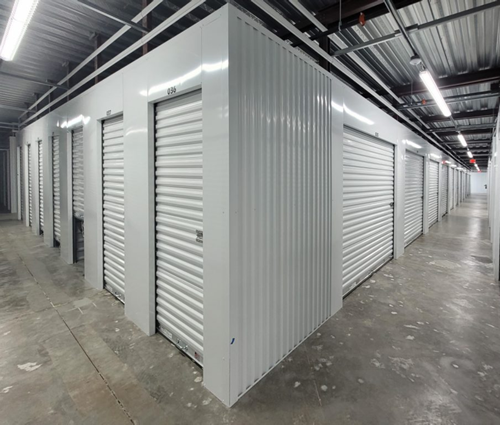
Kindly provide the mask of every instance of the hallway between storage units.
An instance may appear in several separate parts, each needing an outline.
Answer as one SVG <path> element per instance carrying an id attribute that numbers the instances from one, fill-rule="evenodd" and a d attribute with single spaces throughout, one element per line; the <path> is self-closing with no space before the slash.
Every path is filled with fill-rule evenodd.
<path id="1" fill-rule="evenodd" d="M 263 379 L 232 408 L 228 409 L 203 388 L 201 381 L 202 371 L 160 335 L 147 337 L 124 317 L 122 304 L 106 291 L 98 291 L 85 284 L 79 269 L 65 264 L 58 256 L 58 250 L 48 248 L 24 226 L 15 221 L 0 221 L 0 416 L 2 424 L 223 424 L 481 424 L 500 424 L 500 286 L 493 282 L 485 196 L 473 195 L 408 247 L 403 257 L 389 263 L 344 300 L 344 307 Z"/>

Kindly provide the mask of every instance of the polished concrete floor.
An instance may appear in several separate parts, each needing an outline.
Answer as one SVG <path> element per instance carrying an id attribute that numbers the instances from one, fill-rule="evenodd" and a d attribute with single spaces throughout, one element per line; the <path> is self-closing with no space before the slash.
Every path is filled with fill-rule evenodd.
<path id="1" fill-rule="evenodd" d="M 344 308 L 331 319 L 229 410 L 202 387 L 202 371 L 182 355 L 161 336 L 147 337 L 124 317 L 122 305 L 108 293 L 96 291 L 84 283 L 80 268 L 67 265 L 58 257 L 58 250 L 45 247 L 41 240 L 15 221 L 0 221 L 0 424 L 218 424 L 297 424 L 456 424 L 475 425 L 500 424 L 500 291 L 498 283 L 493 281 L 485 197 L 473 196 L 409 247 L 403 257 L 390 263 L 345 299 Z"/>

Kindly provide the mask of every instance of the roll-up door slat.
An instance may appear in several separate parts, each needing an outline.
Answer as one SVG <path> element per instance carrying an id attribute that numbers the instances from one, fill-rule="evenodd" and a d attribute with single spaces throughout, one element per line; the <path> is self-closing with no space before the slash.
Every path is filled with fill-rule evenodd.
<path id="1" fill-rule="evenodd" d="M 61 235 L 60 214 L 60 204 L 61 200 L 60 195 L 60 178 L 59 155 L 59 136 L 54 136 L 52 139 L 52 171 L 53 193 L 54 234 L 54 239 L 58 242 L 60 242 Z"/>
<path id="2" fill-rule="evenodd" d="M 423 207 L 424 185 L 424 158 L 409 151 L 406 151 L 405 158 L 405 204 L 404 241 L 405 247 L 415 240 L 423 231 Z"/>
<path id="3" fill-rule="evenodd" d="M 103 188 L 103 259 L 104 287 L 121 301 L 125 303 L 125 226 L 124 193 L 125 189 L 124 182 L 124 169 L 123 116 L 118 116 L 103 122 L 102 132 L 103 176 L 102 174 Z"/>
<path id="4" fill-rule="evenodd" d="M 72 162 L 73 184 L 73 214 L 79 218 L 83 218 L 84 212 L 84 169 L 83 138 L 83 127 L 78 127 L 72 131 Z"/>
<path id="5" fill-rule="evenodd" d="M 439 163 L 431 160 L 429 163 L 429 201 L 428 218 L 429 228 L 438 221 L 439 195 Z"/>
<path id="6" fill-rule="evenodd" d="M 349 131 L 344 134 L 343 176 L 343 294 L 350 292 L 393 256 L 394 212 L 394 150 L 393 146 L 385 142 Z"/>
<path id="7" fill-rule="evenodd" d="M 192 94 L 157 104 L 155 112 L 155 171 L 156 203 L 156 314 L 159 330 L 199 364 L 203 365 L 203 193 L 202 130 L 202 114 L 201 91 Z"/>
<path id="8" fill-rule="evenodd" d="M 39 198 L 39 219 L 40 231 L 43 232 L 44 228 L 44 213 L 43 196 L 44 192 L 43 187 L 43 148 L 42 141 L 38 141 L 38 166 Z"/>
<path id="9" fill-rule="evenodd" d="M 20 148 L 20 162 L 19 160 L 20 168 L 20 174 L 19 172 L 20 179 L 21 199 L 20 198 L 21 210 L 21 219 L 25 218 L 24 206 L 25 202 L 24 197 L 24 158 L 23 153 L 24 151 L 22 145 Z"/>

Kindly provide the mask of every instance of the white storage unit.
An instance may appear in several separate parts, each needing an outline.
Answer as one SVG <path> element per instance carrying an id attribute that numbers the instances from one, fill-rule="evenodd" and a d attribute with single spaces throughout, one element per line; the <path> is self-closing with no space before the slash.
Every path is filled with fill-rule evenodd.
<path id="1" fill-rule="evenodd" d="M 344 135 L 343 172 L 343 295 L 347 294 L 393 257 L 394 233 L 394 183 L 395 169 L 394 146 L 388 143 L 372 137 L 351 131 L 347 131 Z"/>
<path id="2" fill-rule="evenodd" d="M 38 190 L 39 196 L 39 216 L 40 232 L 44 233 L 43 232 L 44 228 L 44 216 L 43 195 L 43 191 L 44 193 L 43 186 L 43 147 L 41 139 L 38 143 L 38 186 L 39 192 Z"/>
<path id="3" fill-rule="evenodd" d="M 451 169 L 451 180 L 450 184 L 451 196 L 450 198 L 451 202 L 451 206 L 450 210 L 454 209 L 455 205 L 455 170 L 453 169 Z"/>
<path id="4" fill-rule="evenodd" d="M 203 365 L 203 191 L 202 107 L 201 90 L 193 93 L 157 104 L 155 108 L 155 174 L 156 196 L 156 315 L 159 331 L 199 364 Z"/>
<path id="5" fill-rule="evenodd" d="M 431 160 L 429 163 L 429 188 L 428 195 L 429 193 L 428 206 L 428 222 L 429 228 L 438 221 L 439 199 L 439 163 Z"/>
<path id="6" fill-rule="evenodd" d="M 424 158 L 421 156 L 407 150 L 405 156 L 405 192 L 404 235 L 404 245 L 407 246 L 423 233 L 423 220 L 424 174 Z"/>
<path id="7" fill-rule="evenodd" d="M 74 259 L 78 262 L 84 260 L 84 166 L 83 143 L 83 128 L 81 126 L 72 130 L 72 198 L 74 230 Z"/>
<path id="8" fill-rule="evenodd" d="M 458 206 L 459 204 L 459 171 L 455 169 L 455 181 L 454 192 L 455 206 Z"/>
<path id="9" fill-rule="evenodd" d="M 24 182 L 25 178 L 24 177 L 24 155 L 23 157 L 24 150 L 22 144 L 19 151 L 20 152 L 19 169 L 20 170 L 19 174 L 20 194 L 20 203 L 21 215 L 21 219 L 24 220 L 25 216 L 25 211 Z"/>
<path id="10" fill-rule="evenodd" d="M 441 216 L 443 216 L 447 214 L 448 208 L 448 197 L 449 191 L 448 187 L 449 177 L 449 169 L 446 165 L 442 164 L 441 167 L 441 185 L 440 183 L 441 189 Z"/>
<path id="11" fill-rule="evenodd" d="M 30 143 L 27 147 L 28 151 L 28 222 L 29 226 L 32 226 L 33 214 L 33 193 L 32 162 L 32 152 L 31 145 Z"/>
<path id="12" fill-rule="evenodd" d="M 121 301 L 125 303 L 125 221 L 124 198 L 125 194 L 124 179 L 124 170 L 123 115 L 104 121 L 102 126 L 103 132 L 102 136 L 103 156 L 103 174 L 102 178 L 103 186 L 103 264 L 104 287 Z"/>
<path id="13" fill-rule="evenodd" d="M 52 136 L 52 174 L 53 196 L 53 222 L 54 238 L 59 244 L 61 240 L 61 201 L 60 178 L 60 171 L 59 148 L 59 136 Z"/>

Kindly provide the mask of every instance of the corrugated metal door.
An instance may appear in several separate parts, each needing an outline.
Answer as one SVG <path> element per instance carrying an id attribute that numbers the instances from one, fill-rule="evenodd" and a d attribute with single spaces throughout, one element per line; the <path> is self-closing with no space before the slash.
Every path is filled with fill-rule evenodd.
<path id="1" fill-rule="evenodd" d="M 443 164 L 442 166 L 441 175 L 441 216 L 443 216 L 447 214 L 448 206 L 448 182 L 449 178 L 448 173 L 448 167 Z"/>
<path id="2" fill-rule="evenodd" d="M 38 141 L 38 171 L 39 193 L 39 213 L 40 231 L 43 232 L 44 228 L 44 219 L 43 196 L 43 148 L 42 141 Z"/>
<path id="3" fill-rule="evenodd" d="M 104 284 L 105 288 L 123 302 L 125 302 L 125 258 L 124 245 L 125 241 L 124 204 L 124 155 L 123 132 L 123 116 L 120 116 L 104 121 L 102 138 L 103 152 L 103 241 L 103 262 Z"/>
<path id="4" fill-rule="evenodd" d="M 455 172 L 455 186 L 454 190 L 455 202 L 455 206 L 458 206 L 459 202 L 458 193 L 459 195 L 459 173 L 456 169 Z"/>
<path id="5" fill-rule="evenodd" d="M 79 218 L 83 218 L 84 210 L 84 167 L 83 160 L 84 162 L 83 149 L 83 127 L 78 127 L 72 131 L 72 177 L 73 181 L 72 185 L 73 191 L 73 214 Z"/>
<path id="6" fill-rule="evenodd" d="M 439 195 L 439 163 L 431 160 L 429 163 L 429 199 L 428 218 L 429 228 L 438 221 Z"/>
<path id="7" fill-rule="evenodd" d="M 84 260 L 84 173 L 83 137 L 83 127 L 77 127 L 72 132 L 72 184 L 73 194 L 72 192 L 73 201 L 74 229 L 74 244 L 75 260 L 78 262 Z"/>
<path id="8" fill-rule="evenodd" d="M 159 331 L 172 341 L 183 351 L 201 365 L 203 364 L 203 173 L 202 150 L 202 108 L 201 91 L 157 104 L 155 112 L 155 161 L 156 195 L 156 308 Z"/>
<path id="9" fill-rule="evenodd" d="M 343 295 L 347 294 L 393 257 L 394 213 L 394 172 L 395 162 L 393 145 L 352 131 L 347 131 L 344 135 L 343 172 Z"/>
<path id="10" fill-rule="evenodd" d="M 451 206 L 450 210 L 454 209 L 454 190 L 455 178 L 455 174 L 453 169 L 451 169 L 451 181 L 450 185 L 451 193 Z"/>
<path id="11" fill-rule="evenodd" d="M 404 243 L 406 247 L 423 233 L 423 207 L 424 185 L 424 158 L 409 151 L 406 151 L 405 160 L 405 211 L 404 234 Z"/>
<path id="12" fill-rule="evenodd" d="M 52 173 L 53 195 L 53 215 L 54 237 L 55 240 L 60 243 L 61 233 L 61 222 L 60 213 L 61 209 L 60 204 L 61 200 L 60 193 L 60 177 L 59 154 L 59 136 L 54 136 L 52 139 Z"/>
<path id="13" fill-rule="evenodd" d="M 24 194 L 24 158 L 23 153 L 24 151 L 22 145 L 20 148 L 20 162 L 19 160 L 20 168 L 20 174 L 19 172 L 20 180 L 20 191 L 21 195 L 20 197 L 21 215 L 21 219 L 25 219 L 25 212 L 24 201 L 25 203 Z"/>
<path id="14" fill-rule="evenodd" d="M 28 204 L 29 202 L 28 209 L 28 215 L 29 221 L 28 219 L 29 226 L 32 226 L 33 211 L 33 201 L 32 180 L 32 166 L 31 149 L 31 145 L 28 145 Z"/>

